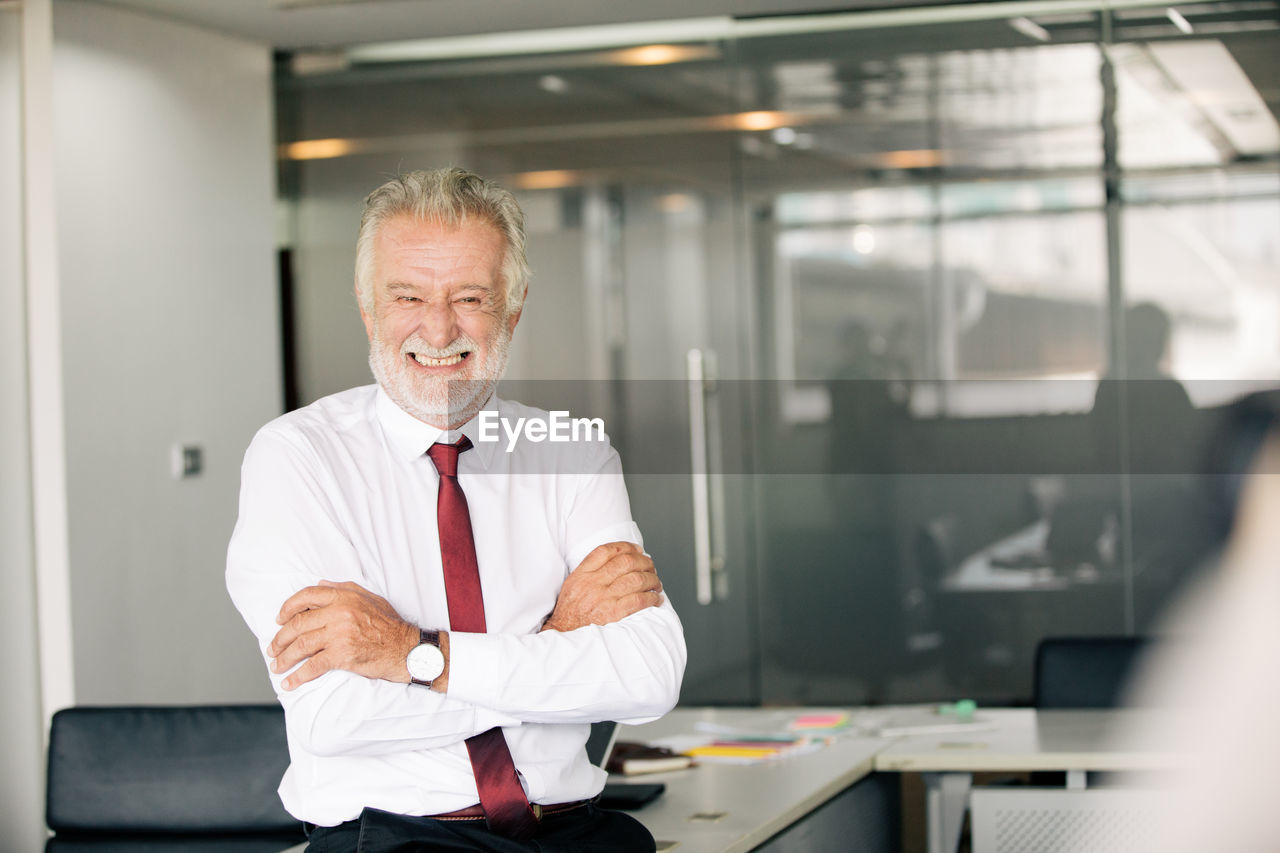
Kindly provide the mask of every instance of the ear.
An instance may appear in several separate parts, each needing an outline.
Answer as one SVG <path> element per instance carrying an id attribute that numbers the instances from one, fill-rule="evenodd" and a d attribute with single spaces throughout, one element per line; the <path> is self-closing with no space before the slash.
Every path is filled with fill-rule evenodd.
<path id="1" fill-rule="evenodd" d="M 366 329 L 366 333 L 369 340 L 373 341 L 373 323 L 372 318 L 366 310 L 365 305 L 360 293 L 358 283 L 356 284 L 355 291 L 356 298 L 361 317 Z"/>
<path id="2" fill-rule="evenodd" d="M 528 285 L 526 281 L 524 296 L 521 300 L 521 307 L 518 309 L 507 318 L 508 334 L 513 334 L 516 327 L 522 314 L 523 308 L 528 296 Z"/>

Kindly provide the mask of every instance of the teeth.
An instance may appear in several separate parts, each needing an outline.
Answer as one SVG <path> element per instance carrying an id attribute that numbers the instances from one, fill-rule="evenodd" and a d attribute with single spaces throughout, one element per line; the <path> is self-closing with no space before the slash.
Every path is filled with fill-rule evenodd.
<path id="1" fill-rule="evenodd" d="M 414 354 L 415 361 L 424 366 L 449 366 L 458 363 L 463 360 L 464 354 L 460 353 L 454 355 L 442 358 L 432 358 L 419 354 Z"/>

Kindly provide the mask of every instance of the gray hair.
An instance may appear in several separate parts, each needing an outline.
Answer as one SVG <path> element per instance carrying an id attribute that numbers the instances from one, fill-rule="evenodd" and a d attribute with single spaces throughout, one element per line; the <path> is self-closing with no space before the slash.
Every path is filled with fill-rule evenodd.
<path id="1" fill-rule="evenodd" d="M 522 307 L 527 289 L 530 272 L 527 260 L 523 212 L 512 194 L 494 182 L 461 168 L 449 167 L 430 171 L 414 171 L 388 181 L 367 196 L 358 234 L 355 273 L 358 297 L 365 310 L 371 312 L 373 307 L 372 277 L 374 261 L 374 244 L 379 228 L 387 221 L 401 216 L 455 227 L 474 219 L 492 225 L 502 237 L 506 248 L 501 270 L 504 289 L 504 308 L 509 317 Z"/>

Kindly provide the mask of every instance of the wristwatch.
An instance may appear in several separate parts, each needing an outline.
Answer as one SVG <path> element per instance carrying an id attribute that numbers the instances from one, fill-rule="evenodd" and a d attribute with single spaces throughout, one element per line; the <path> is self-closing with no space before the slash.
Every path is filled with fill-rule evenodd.
<path id="1" fill-rule="evenodd" d="M 409 651 L 406 660 L 406 664 L 412 683 L 430 688 L 433 681 L 441 676 L 444 670 L 445 660 L 439 645 L 439 631 L 429 630 L 420 630 L 420 643 Z"/>

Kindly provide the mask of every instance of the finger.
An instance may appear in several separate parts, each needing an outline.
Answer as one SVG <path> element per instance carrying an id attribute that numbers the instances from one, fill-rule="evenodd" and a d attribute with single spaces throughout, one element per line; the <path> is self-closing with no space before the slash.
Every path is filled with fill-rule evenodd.
<path id="1" fill-rule="evenodd" d="M 325 629 L 321 628 L 304 633 L 297 637 L 274 656 L 272 670 L 277 674 L 286 672 L 305 659 L 316 655 L 325 650 L 329 643 Z"/>
<path id="2" fill-rule="evenodd" d="M 661 592 L 661 585 L 656 580 L 656 576 L 636 573 L 624 576 L 616 581 L 608 588 L 607 597 L 614 602 L 622 601 L 632 596 L 639 594 L 651 593 L 656 594 Z"/>
<path id="3" fill-rule="evenodd" d="M 281 685 L 286 691 L 293 690 L 302 685 L 319 677 L 334 668 L 325 659 L 323 655 L 319 655 L 310 658 L 295 671 L 282 681 Z"/>
<path id="4" fill-rule="evenodd" d="M 617 606 L 621 613 L 617 618 L 621 619 L 647 608 L 660 606 L 662 602 L 661 596 L 657 593 L 652 591 L 644 591 L 621 597 L 617 602 Z"/>
<path id="5" fill-rule="evenodd" d="M 621 575 L 612 583 L 610 588 L 618 597 L 641 592 L 660 592 L 663 588 L 662 584 L 656 573 L 651 571 L 634 571 Z"/>
<path id="6" fill-rule="evenodd" d="M 589 553 L 575 571 L 584 571 L 589 572 L 597 570 L 614 558 L 623 554 L 629 554 L 640 553 L 640 548 L 633 543 L 624 541 L 608 543 L 598 546 Z"/>
<path id="7" fill-rule="evenodd" d="M 273 657 L 276 657 L 296 639 L 301 630 L 298 619 L 301 613 L 286 621 L 273 638 L 266 651 Z"/>
<path id="8" fill-rule="evenodd" d="M 334 589 L 318 585 L 303 588 L 288 598 L 281 607 L 276 620 L 278 624 L 284 624 L 296 614 L 309 609 L 325 606 L 331 603 L 336 597 Z"/>
<path id="9" fill-rule="evenodd" d="M 329 619 L 328 608 L 321 607 L 300 611 L 289 618 L 279 630 L 268 647 L 268 651 L 272 656 L 276 656 L 293 642 L 297 637 L 305 632 L 321 628 Z"/>
<path id="10" fill-rule="evenodd" d="M 611 583 L 623 575 L 634 572 L 644 572 L 656 574 L 656 569 L 651 559 L 643 554 L 639 553 L 621 553 L 610 558 L 597 572 L 607 583 Z"/>

